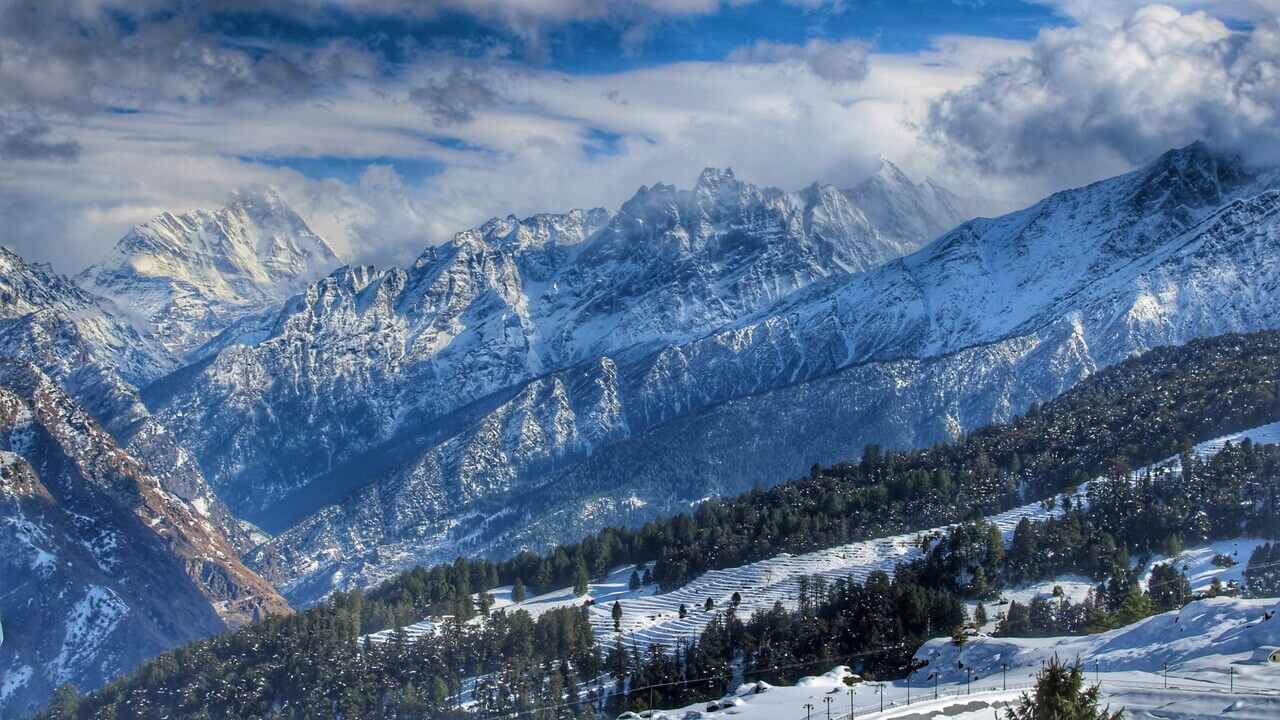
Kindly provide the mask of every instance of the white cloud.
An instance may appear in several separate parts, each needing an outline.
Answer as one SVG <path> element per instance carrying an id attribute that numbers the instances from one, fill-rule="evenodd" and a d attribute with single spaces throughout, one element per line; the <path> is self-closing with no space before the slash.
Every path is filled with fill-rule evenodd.
<path id="1" fill-rule="evenodd" d="M 928 126 L 933 138 L 953 154 L 994 175 L 1048 176 L 1055 185 L 1093 180 L 1105 172 L 1123 170 L 1167 150 L 1200 139 L 1265 162 L 1280 160 L 1280 24 L 1274 18 L 1260 22 L 1253 30 L 1237 32 L 1203 11 L 1184 13 L 1168 5 L 1140 8 L 1119 25 L 1100 22 L 1041 31 L 1026 57 L 995 65 L 978 84 L 947 94 L 933 105 Z"/>
<path id="2" fill-rule="evenodd" d="M 858 82 L 866 77 L 868 70 L 869 43 L 855 39 L 832 41 L 815 38 L 802 45 L 794 45 L 762 41 L 736 50 L 728 56 L 731 61 L 759 63 L 796 62 L 803 63 L 817 76 L 833 82 Z"/>
<path id="3" fill-rule="evenodd" d="M 39 260 L 53 260 L 62 271 L 77 272 L 135 224 L 162 210 L 182 210 L 222 202 L 233 188 L 272 183 L 321 231 L 352 247 L 357 261 L 400 261 L 494 215 L 523 214 L 599 205 L 615 207 L 642 185 L 660 181 L 688 185 L 706 165 L 733 166 L 741 178 L 795 189 L 816 180 L 846 184 L 857 181 L 878 151 L 900 160 L 906 170 L 924 176 L 940 161 L 937 153 L 920 152 L 911 121 L 920 119 L 931 97 L 977 80 L 969 54 L 1015 52 L 1016 45 L 955 40 L 921 55 L 874 55 L 861 83 L 830 83 L 804 62 L 689 62 L 610 74 L 576 75 L 496 61 L 468 69 L 501 94 L 469 110 L 471 121 L 441 128 L 410 97 L 412 90 L 443 79 L 440 67 L 414 67 L 395 80 L 344 85 L 308 101 L 282 106 L 246 98 L 219 106 L 160 100 L 140 114 L 91 113 L 71 124 L 81 148 L 79 165 L 48 161 L 0 168 L 0 194 L 13 201 L 0 211 L 10 221 L 4 242 Z M 385 168 L 373 168 L 355 183 L 308 179 L 291 170 L 237 159 L 242 156 L 390 158 L 440 164 L 444 170 L 414 186 Z M 443 133 L 452 140 L 444 145 L 435 141 Z"/>

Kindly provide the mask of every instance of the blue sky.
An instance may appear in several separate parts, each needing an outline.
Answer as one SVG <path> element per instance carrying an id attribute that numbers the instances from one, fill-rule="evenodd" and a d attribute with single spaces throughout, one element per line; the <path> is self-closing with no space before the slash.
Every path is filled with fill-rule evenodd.
<path id="1" fill-rule="evenodd" d="M 762 41 L 788 45 L 802 44 L 812 39 L 841 40 L 855 38 L 884 53 L 913 53 L 929 49 L 940 35 L 961 35 L 1027 41 L 1043 28 L 1070 22 L 1048 4 L 1009 0 L 865 0 L 814 7 L 775 0 L 723 6 L 717 12 L 687 16 L 640 16 L 641 26 L 611 18 L 580 20 L 540 29 L 532 37 L 527 29 L 492 23 L 462 11 L 448 11 L 431 18 L 378 13 L 368 15 L 330 7 L 304 21 L 273 11 L 223 13 L 207 18 L 205 26 L 223 35 L 226 42 L 254 48 L 283 43 L 306 45 L 349 38 L 386 59 L 383 72 L 390 76 L 406 71 L 423 53 L 480 59 L 497 52 L 517 63 L 577 75 L 608 74 L 684 62 L 717 62 L 739 49 Z M 267 154 L 241 157 L 245 161 L 290 168 L 310 178 L 354 182 L 368 165 L 391 166 L 406 181 L 415 185 L 444 169 L 443 162 L 407 157 L 292 156 Z M 622 134 L 594 127 L 585 129 L 582 154 L 593 159 L 618 153 Z M 434 139 L 457 149 L 483 150 L 443 134 Z"/>
<path id="2" fill-rule="evenodd" d="M 1036 0 L 256 0 L 44 0 L 0 0 L 0 214 L 8 231 L 4 242 L 28 257 L 73 273 L 106 252 L 130 227 L 159 213 L 219 205 L 235 190 L 270 184 L 355 262 L 398 263 L 490 217 L 622 204 L 643 184 L 689 185 L 706 166 L 730 166 L 746 181 L 793 190 L 817 182 L 848 187 L 886 155 L 916 180 L 928 177 L 1008 211 L 1053 191 L 1130 169 L 1169 148 L 1201 138 L 1262 161 L 1280 161 L 1280 84 L 1266 68 L 1280 64 L 1277 0 Z"/>

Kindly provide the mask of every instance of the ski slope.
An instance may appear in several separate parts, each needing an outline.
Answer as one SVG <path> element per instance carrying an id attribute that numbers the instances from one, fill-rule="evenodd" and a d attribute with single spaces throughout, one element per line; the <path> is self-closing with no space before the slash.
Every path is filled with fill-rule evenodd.
<path id="1" fill-rule="evenodd" d="M 1280 718 L 1280 665 L 1257 658 L 1259 648 L 1280 647 L 1280 618 L 1262 619 L 1280 609 L 1280 600 L 1241 600 L 1223 597 L 1193 602 L 1180 610 L 1150 617 L 1124 628 L 1090 636 L 1031 639 L 972 638 L 960 648 L 947 639 L 933 639 L 918 650 L 915 657 L 930 664 L 913 675 L 910 706 L 906 679 L 886 684 L 863 682 L 848 686 L 844 681 L 849 668 L 839 667 L 820 676 L 805 678 L 792 687 L 771 687 L 758 695 L 748 683 L 733 693 L 733 706 L 708 712 L 709 702 L 658 712 L 654 720 L 702 717 L 710 720 L 731 715 L 737 720 L 800 720 L 807 717 L 806 704 L 814 706 L 811 715 L 816 720 L 828 717 L 826 698 L 831 698 L 831 717 L 845 720 L 853 709 L 855 717 L 907 720 L 989 720 L 1031 688 L 1042 663 L 1055 655 L 1069 662 L 1079 659 L 1085 664 L 1087 683 L 1100 682 L 1104 702 L 1114 710 L 1123 707 L 1129 720 L 1211 718 L 1258 720 Z M 929 672 L 938 671 L 937 697 Z M 971 684 L 961 665 L 976 672 Z M 1165 662 L 1168 666 L 1168 684 L 1165 688 Z M 879 711 L 883 691 L 884 712 Z"/>
<path id="2" fill-rule="evenodd" d="M 732 595 L 739 592 L 743 600 L 736 611 L 743 618 L 759 610 L 768 610 L 779 602 L 792 610 L 796 607 L 801 577 L 819 577 L 831 584 L 842 578 L 863 581 L 875 570 L 891 573 L 897 565 L 920 557 L 922 540 L 947 529 L 943 527 L 857 542 L 799 555 L 784 554 L 736 568 L 708 572 L 673 592 L 622 600 L 621 634 L 614 631 L 611 604 L 599 603 L 591 608 L 591 620 L 598 640 L 604 643 L 620 641 L 645 649 L 653 643 L 671 649 L 681 640 L 695 640 L 715 616 L 730 607 Z M 990 518 L 1008 538 L 1022 518 L 1041 519 L 1053 514 L 1041 502 L 1010 510 Z M 678 610 L 683 603 L 687 609 L 687 616 L 680 619 Z M 710 612 L 703 610 L 708 597 L 714 606 Z"/>

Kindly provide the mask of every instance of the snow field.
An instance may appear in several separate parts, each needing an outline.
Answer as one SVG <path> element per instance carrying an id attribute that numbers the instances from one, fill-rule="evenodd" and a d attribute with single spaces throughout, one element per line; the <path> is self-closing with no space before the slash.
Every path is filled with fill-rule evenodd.
<path id="1" fill-rule="evenodd" d="M 831 697 L 831 718 L 848 720 L 853 699 L 854 717 L 905 720 L 987 720 L 1032 687 L 1042 662 L 1054 657 L 1084 661 L 1088 683 L 1100 680 L 1104 704 L 1123 709 L 1130 720 L 1210 718 L 1228 717 L 1237 720 L 1272 720 L 1280 715 L 1280 664 L 1261 663 L 1253 657 L 1258 647 L 1280 646 L 1280 619 L 1263 620 L 1266 614 L 1280 608 L 1278 600 L 1243 600 L 1223 597 L 1194 602 L 1179 610 L 1148 618 L 1129 626 L 1091 636 L 1032 639 L 972 638 L 961 648 L 946 639 L 935 639 L 922 646 L 915 656 L 931 664 L 913 675 L 909 706 L 906 680 L 883 684 L 866 682 L 856 684 L 853 698 L 843 680 L 849 669 L 840 667 L 818 677 L 801 679 L 794 687 L 774 687 L 757 696 L 739 688 L 736 707 L 708 713 L 706 702 L 657 713 L 676 720 L 694 712 L 708 720 L 732 714 L 738 720 L 824 720 L 827 716 L 826 697 Z M 936 701 L 930 671 L 940 671 Z M 958 663 L 975 671 L 972 685 Z M 1164 688 L 1164 663 L 1169 663 L 1168 688 Z M 880 690 L 884 692 L 885 711 L 880 711 Z M 1007 665 L 1007 675 L 1002 676 L 1000 664 Z M 1093 660 L 1100 662 L 1096 675 Z"/>

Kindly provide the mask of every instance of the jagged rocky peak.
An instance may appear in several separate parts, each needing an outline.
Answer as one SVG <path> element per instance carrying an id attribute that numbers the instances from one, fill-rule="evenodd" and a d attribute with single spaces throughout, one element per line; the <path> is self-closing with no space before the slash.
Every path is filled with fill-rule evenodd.
<path id="1" fill-rule="evenodd" d="M 332 246 L 313 231 L 274 188 L 237 192 L 224 207 L 178 214 L 165 213 L 133 229 L 119 241 L 109 257 L 78 275 L 80 285 L 136 310 L 150 322 L 167 348 L 180 355 L 192 350 L 235 321 L 282 302 L 334 268 L 341 260 Z"/>
<path id="2" fill-rule="evenodd" d="M 1131 198 L 1135 210 L 1148 213 L 1161 210 L 1176 213 L 1185 206 L 1191 208 L 1220 204 L 1237 189 L 1254 181 L 1257 173 L 1247 168 L 1239 155 L 1215 150 L 1203 142 L 1199 141 L 1185 147 L 1168 151 L 1155 160 L 1137 178 L 1137 186 Z"/>

